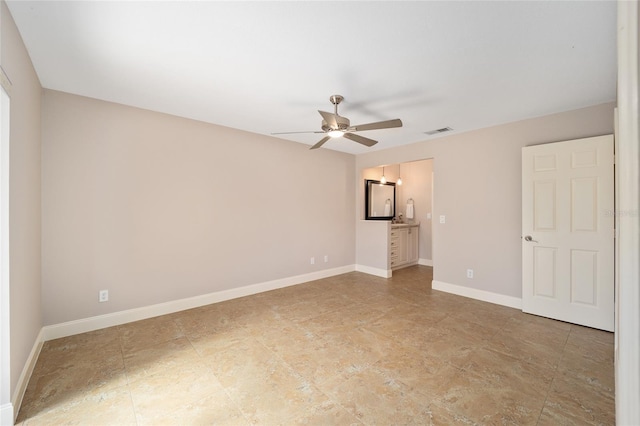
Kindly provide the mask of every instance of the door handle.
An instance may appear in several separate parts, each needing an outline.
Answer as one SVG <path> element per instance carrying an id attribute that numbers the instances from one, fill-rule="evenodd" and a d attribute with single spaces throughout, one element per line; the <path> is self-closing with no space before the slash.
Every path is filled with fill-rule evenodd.
<path id="1" fill-rule="evenodd" d="M 539 241 L 533 240 L 532 236 L 528 235 L 524 237 L 524 240 L 528 242 L 533 242 L 537 243 Z"/>

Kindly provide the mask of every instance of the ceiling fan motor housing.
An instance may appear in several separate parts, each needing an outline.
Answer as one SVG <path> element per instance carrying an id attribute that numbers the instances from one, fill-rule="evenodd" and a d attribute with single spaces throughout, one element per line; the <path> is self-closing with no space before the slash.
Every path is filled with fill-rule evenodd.
<path id="1" fill-rule="evenodd" d="M 349 129 L 350 125 L 350 120 L 347 118 L 340 116 L 335 115 L 335 119 L 336 117 L 337 127 L 335 128 L 331 127 L 325 120 L 322 120 L 322 130 L 326 132 L 330 131 L 335 130 L 347 131 Z"/>

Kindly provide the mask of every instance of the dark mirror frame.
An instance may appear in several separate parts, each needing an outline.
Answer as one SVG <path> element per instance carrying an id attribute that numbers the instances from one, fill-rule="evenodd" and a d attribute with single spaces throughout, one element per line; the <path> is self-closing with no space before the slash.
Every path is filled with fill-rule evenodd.
<path id="1" fill-rule="evenodd" d="M 396 184 L 392 182 L 382 183 L 380 181 L 367 179 L 365 182 L 365 220 L 392 220 L 395 215 L 396 197 Z M 373 187 L 377 187 L 380 186 L 389 186 L 393 188 L 393 203 L 390 216 L 372 216 L 371 207 L 372 196 L 371 193 Z"/>

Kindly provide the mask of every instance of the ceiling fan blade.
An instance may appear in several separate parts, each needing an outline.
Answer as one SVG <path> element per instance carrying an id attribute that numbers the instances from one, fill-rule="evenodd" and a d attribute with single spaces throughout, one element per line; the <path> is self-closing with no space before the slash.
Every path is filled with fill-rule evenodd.
<path id="1" fill-rule="evenodd" d="M 327 136 L 323 138 L 309 149 L 317 149 L 319 148 L 326 142 L 330 139 L 332 139 L 328 136 Z"/>
<path id="2" fill-rule="evenodd" d="M 292 134 L 311 133 L 326 133 L 323 131 L 295 131 L 293 132 L 280 132 L 270 133 L 270 135 L 277 135 Z"/>
<path id="3" fill-rule="evenodd" d="M 336 129 L 339 127 L 338 124 L 337 115 L 332 113 L 322 111 L 318 110 L 318 111 L 326 122 L 331 128 Z"/>
<path id="4" fill-rule="evenodd" d="M 364 145 L 370 147 L 378 143 L 377 141 L 358 135 L 350 133 L 345 133 L 344 132 L 343 137 Z"/>
<path id="5" fill-rule="evenodd" d="M 399 119 L 392 119 L 394 120 L 389 120 L 371 123 L 353 126 L 348 130 L 352 131 L 361 131 L 381 129 L 391 128 L 402 127 L 402 121 Z"/>

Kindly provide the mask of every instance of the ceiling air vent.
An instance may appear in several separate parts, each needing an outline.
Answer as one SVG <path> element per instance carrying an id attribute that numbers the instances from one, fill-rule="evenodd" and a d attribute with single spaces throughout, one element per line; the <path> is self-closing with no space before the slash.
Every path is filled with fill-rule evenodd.
<path id="1" fill-rule="evenodd" d="M 425 132 L 424 132 L 425 134 L 430 136 L 439 134 L 447 132 L 454 130 L 453 129 L 449 127 L 445 127 L 443 128 L 437 129 Z"/>

